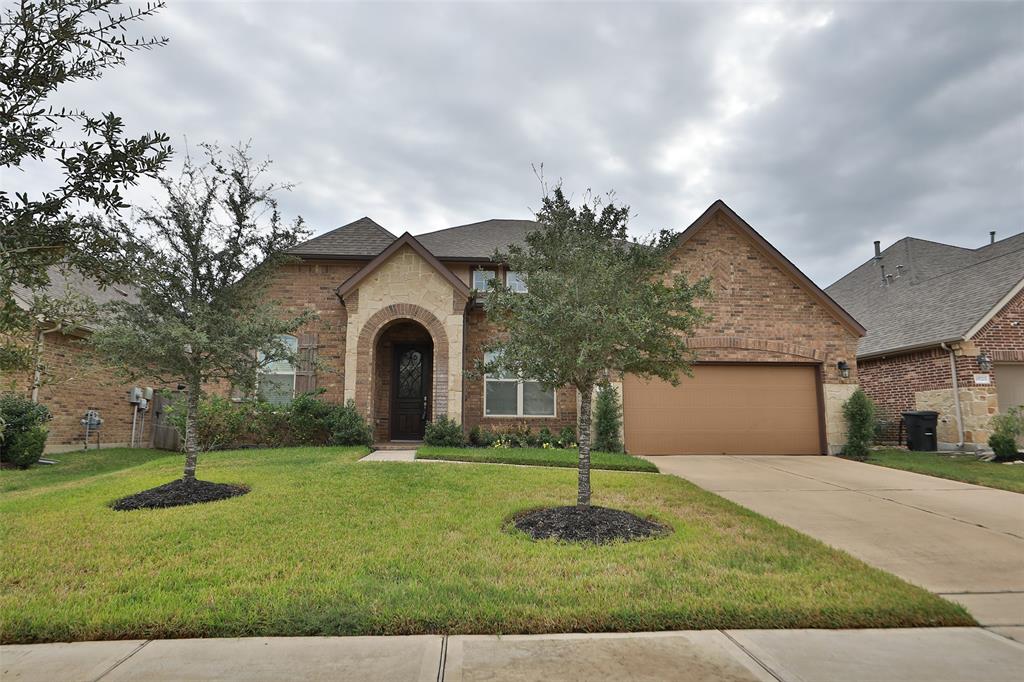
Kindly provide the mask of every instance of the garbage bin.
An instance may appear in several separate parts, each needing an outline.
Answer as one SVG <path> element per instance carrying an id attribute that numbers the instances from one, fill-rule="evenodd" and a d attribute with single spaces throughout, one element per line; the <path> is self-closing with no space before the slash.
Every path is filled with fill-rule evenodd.
<path id="1" fill-rule="evenodd" d="M 906 427 L 907 447 L 913 451 L 937 451 L 937 424 L 938 412 L 932 411 L 911 411 L 901 413 Z"/>

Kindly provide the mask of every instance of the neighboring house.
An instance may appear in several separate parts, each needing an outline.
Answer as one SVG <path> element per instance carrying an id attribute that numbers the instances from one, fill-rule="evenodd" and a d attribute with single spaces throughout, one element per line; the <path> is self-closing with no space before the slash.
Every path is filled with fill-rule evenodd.
<path id="1" fill-rule="evenodd" d="M 305 360 L 299 369 L 279 365 L 264 382 L 268 397 L 281 402 L 294 393 L 321 387 L 329 401 L 352 400 L 371 421 L 377 441 L 421 439 L 426 422 L 445 415 L 461 423 L 468 433 L 475 426 L 499 428 L 525 424 L 531 428 L 576 426 L 577 396 L 573 388 L 545 391 L 540 385 L 510 377 L 476 377 L 471 372 L 496 330 L 487 322 L 480 295 L 492 277 L 524 289 L 529 284 L 490 259 L 495 250 L 521 241 L 536 224 L 525 220 L 490 220 L 419 235 L 395 235 L 370 219 L 365 217 L 294 247 L 298 262 L 284 265 L 270 295 L 292 309 L 313 307 L 320 318 L 291 340 Z M 706 453 L 767 454 L 781 453 L 814 454 L 838 451 L 845 439 L 840 407 L 857 385 L 856 347 L 864 328 L 720 200 L 678 237 L 673 266 L 693 278 L 712 275 L 715 299 L 706 305 L 715 318 L 689 341 L 701 356 L 692 379 L 684 377 L 679 387 L 627 377 L 622 380 L 625 446 L 635 454 Z"/>
<path id="2" fill-rule="evenodd" d="M 103 447 L 122 446 L 130 443 L 134 408 L 128 401 L 129 386 L 118 381 L 112 368 L 99 364 L 92 356 L 84 342 L 92 330 L 93 320 L 84 320 L 71 328 L 47 322 L 41 327 L 42 369 L 36 400 L 50 409 L 54 419 L 48 423 L 47 453 L 83 448 L 84 444 L 84 428 L 80 421 L 88 410 L 98 410 L 103 421 L 98 438 Z M 115 286 L 101 287 L 93 280 L 78 274 L 65 275 L 57 267 L 49 270 L 50 284 L 45 293 L 53 297 L 62 297 L 66 290 L 74 291 L 100 305 L 116 300 L 132 300 L 130 288 Z M 17 376 L 0 378 L 0 390 L 12 390 L 32 398 L 35 371 L 28 371 Z M 144 445 L 151 441 L 152 410 L 146 417 L 144 434 L 141 419 L 136 421 L 137 444 Z M 26 311 L 31 308 L 32 292 L 17 288 L 14 292 L 16 302 Z M 90 447 L 95 447 L 95 435 L 90 438 Z"/>
<path id="3" fill-rule="evenodd" d="M 1024 401 L 1024 232 L 997 242 L 991 232 L 991 243 L 975 250 L 907 237 L 882 250 L 875 241 L 876 256 L 825 290 L 868 328 L 856 352 L 861 384 L 876 403 L 885 424 L 884 438 L 894 443 L 899 436 L 902 411 L 934 410 L 939 412 L 938 440 L 941 448 L 976 447 L 988 441 L 990 417 Z"/>

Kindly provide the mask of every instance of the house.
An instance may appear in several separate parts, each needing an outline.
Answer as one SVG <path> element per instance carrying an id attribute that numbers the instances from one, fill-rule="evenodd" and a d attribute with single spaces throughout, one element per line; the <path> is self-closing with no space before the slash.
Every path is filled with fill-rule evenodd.
<path id="1" fill-rule="evenodd" d="M 825 290 L 868 328 L 857 349 L 857 359 L 861 385 L 874 400 L 883 420 L 884 438 L 894 443 L 899 437 L 902 411 L 931 410 L 939 412 L 938 439 L 941 448 L 979 447 L 988 441 L 990 417 L 1024 401 L 1024 232 L 996 242 L 994 231 L 987 246 L 971 249 L 907 237 L 882 250 L 875 241 L 875 256 Z"/>
<path id="2" fill-rule="evenodd" d="M 151 443 L 153 412 L 140 416 L 127 398 L 131 387 L 119 380 L 114 370 L 97 361 L 92 355 L 85 342 L 91 332 L 94 321 L 78 319 L 72 323 L 48 320 L 37 330 L 37 341 L 40 346 L 39 382 L 34 371 L 0 379 L 0 390 L 11 390 L 29 397 L 49 408 L 53 417 L 47 425 L 49 432 L 45 451 L 49 453 L 84 448 L 85 429 L 81 422 L 87 410 L 97 410 L 103 421 L 98 434 L 94 432 L 90 438 L 90 448 L 98 442 L 104 447 L 125 446 L 131 442 L 134 424 L 136 444 L 142 446 Z M 63 272 L 60 268 L 51 267 L 48 272 L 50 282 L 44 294 L 54 298 L 64 298 L 67 292 L 80 295 L 98 305 L 118 300 L 132 300 L 131 287 L 101 286 L 94 280 L 75 272 Z M 15 287 L 14 294 L 15 302 L 24 310 L 32 309 L 33 292 Z"/>
<path id="3" fill-rule="evenodd" d="M 577 422 L 577 397 L 574 388 L 545 391 L 539 384 L 510 377 L 474 377 L 470 371 L 497 330 L 487 322 L 479 294 L 493 277 L 519 288 L 528 285 L 490 257 L 497 249 L 523 240 L 536 224 L 526 220 L 490 220 L 417 235 L 393 233 L 366 217 L 295 246 L 296 262 L 282 266 L 270 295 L 290 309 L 315 308 L 320 318 L 290 340 L 305 360 L 300 367 L 279 364 L 263 380 L 271 400 L 287 400 L 294 393 L 321 387 L 330 401 L 352 400 L 372 423 L 377 441 L 420 440 L 426 422 L 445 415 L 461 423 L 467 432 L 476 426 L 498 429 L 516 425 L 557 430 Z M 693 278 L 711 274 L 716 298 L 707 305 L 715 319 L 689 340 L 701 356 L 692 379 L 686 377 L 678 387 L 628 376 L 622 379 L 625 445 L 635 454 L 714 453 L 759 454 L 818 454 L 838 451 L 845 439 L 840 407 L 857 385 L 856 347 L 864 328 L 724 203 L 718 200 L 678 237 L 673 267 Z"/>

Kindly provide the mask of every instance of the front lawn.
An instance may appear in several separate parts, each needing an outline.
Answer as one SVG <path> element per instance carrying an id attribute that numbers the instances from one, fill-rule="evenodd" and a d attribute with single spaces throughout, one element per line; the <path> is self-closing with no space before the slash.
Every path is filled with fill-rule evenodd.
<path id="1" fill-rule="evenodd" d="M 447 448 L 426 446 L 418 449 L 416 455 L 418 459 L 475 462 L 577 468 L 578 452 L 574 449 L 512 448 Z M 652 462 L 625 454 L 593 451 L 590 456 L 592 469 L 651 472 L 657 473 L 658 469 Z"/>
<path id="2" fill-rule="evenodd" d="M 504 633 L 734 628 L 947 626 L 974 624 L 964 609 L 675 477 L 596 471 L 593 477 L 595 503 L 649 516 L 675 529 L 669 537 L 599 546 L 537 542 L 503 529 L 513 514 L 525 509 L 571 503 L 575 497 L 575 472 L 563 469 L 355 462 L 364 452 L 354 448 L 295 448 L 223 452 L 200 455 L 199 478 L 252 486 L 249 494 L 216 503 L 166 509 L 119 512 L 108 508 L 109 502 L 180 476 L 181 457 L 172 455 L 119 471 L 6 493 L 0 501 L 0 640 L 8 643 L 130 638 L 447 633 Z M 33 472 L 3 471 L 5 479 Z"/>
<path id="3" fill-rule="evenodd" d="M 981 461 L 971 454 L 923 452 L 914 452 L 897 449 L 871 451 L 868 462 L 874 464 L 949 479 L 1006 490 L 1024 494 L 1024 465 L 1020 465 Z"/>
<path id="4" fill-rule="evenodd" d="M 0 470 L 0 492 L 9 492 L 43 486 L 50 486 L 138 466 L 157 459 L 170 457 L 177 461 L 181 460 L 181 456 L 175 453 L 159 450 L 136 448 L 111 448 L 107 449 L 80 450 L 44 455 L 49 459 L 56 460 L 59 464 L 51 465 L 38 464 L 27 470 Z"/>

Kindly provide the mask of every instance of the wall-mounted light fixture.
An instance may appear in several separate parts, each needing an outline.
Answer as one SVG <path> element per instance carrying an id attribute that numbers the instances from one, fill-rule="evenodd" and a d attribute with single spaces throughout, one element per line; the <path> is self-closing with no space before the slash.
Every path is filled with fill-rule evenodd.
<path id="1" fill-rule="evenodd" d="M 992 361 L 990 356 L 987 353 L 983 352 L 977 357 L 977 362 L 979 369 L 983 372 L 989 372 L 992 368 Z"/>
<path id="2" fill-rule="evenodd" d="M 845 360 L 842 360 L 837 363 L 837 368 L 842 378 L 848 378 L 850 373 L 850 368 L 848 364 Z"/>

